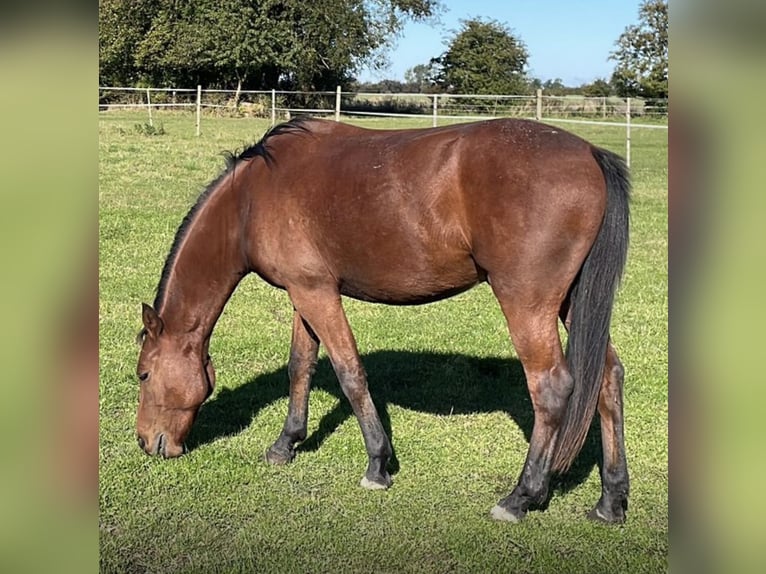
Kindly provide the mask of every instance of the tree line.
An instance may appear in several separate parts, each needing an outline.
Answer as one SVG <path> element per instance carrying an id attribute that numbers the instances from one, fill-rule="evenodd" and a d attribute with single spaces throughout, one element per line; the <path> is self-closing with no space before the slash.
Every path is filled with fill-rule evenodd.
<path id="1" fill-rule="evenodd" d="M 99 81 L 101 85 L 186 87 L 200 84 L 207 88 L 319 91 L 332 90 L 339 85 L 349 91 L 498 94 L 528 94 L 540 88 L 553 95 L 575 93 L 596 96 L 620 95 L 653 98 L 667 97 L 667 0 L 644 0 L 639 10 L 639 24 L 626 27 L 608 58 L 617 62 L 613 75 L 581 86 L 565 86 L 560 79 L 542 81 L 528 74 L 529 51 L 521 38 L 504 23 L 480 18 L 465 19 L 451 37 L 445 52 L 407 71 L 403 81 L 389 80 L 373 83 L 359 83 L 355 76 L 363 69 L 384 70 L 390 48 L 407 21 L 426 21 L 437 16 L 443 8 L 437 0 L 324 0 L 318 3 L 301 0 L 101 0 L 99 4 Z"/>

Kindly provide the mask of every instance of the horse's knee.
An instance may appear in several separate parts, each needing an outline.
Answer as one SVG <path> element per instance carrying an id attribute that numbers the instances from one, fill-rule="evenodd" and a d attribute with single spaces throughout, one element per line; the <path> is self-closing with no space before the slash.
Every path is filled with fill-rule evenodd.
<path id="1" fill-rule="evenodd" d="M 288 375 L 290 381 L 295 381 L 300 375 L 303 370 L 303 364 L 299 357 L 294 354 L 291 354 L 287 367 Z"/>
<path id="2" fill-rule="evenodd" d="M 290 355 L 287 366 L 289 381 L 295 381 L 302 377 L 311 377 L 315 370 L 317 360 L 315 355 L 306 355 L 293 350 Z"/>
<path id="3" fill-rule="evenodd" d="M 342 390 L 348 399 L 353 403 L 363 400 L 369 395 L 366 373 L 361 363 L 351 365 L 334 365 L 334 369 Z"/>

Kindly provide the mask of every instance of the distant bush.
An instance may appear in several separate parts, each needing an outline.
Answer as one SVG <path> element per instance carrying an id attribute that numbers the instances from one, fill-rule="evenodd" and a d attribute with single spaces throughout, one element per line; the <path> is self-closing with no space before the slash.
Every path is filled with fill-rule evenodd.
<path id="1" fill-rule="evenodd" d="M 143 135 L 152 136 L 165 135 L 166 133 L 163 123 L 160 123 L 158 127 L 148 123 L 139 124 L 139 123 L 134 125 L 134 129 L 136 133 Z"/>

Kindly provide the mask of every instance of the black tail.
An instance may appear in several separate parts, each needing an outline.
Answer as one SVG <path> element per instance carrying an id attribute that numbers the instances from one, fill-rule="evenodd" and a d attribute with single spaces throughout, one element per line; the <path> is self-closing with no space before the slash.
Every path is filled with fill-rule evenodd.
<path id="1" fill-rule="evenodd" d="M 592 152 L 605 177 L 607 190 L 606 210 L 600 230 L 573 286 L 570 295 L 570 321 L 567 351 L 567 362 L 574 381 L 574 389 L 561 425 L 552 462 L 552 471 L 565 472 L 570 466 L 582 447 L 595 412 L 605 366 L 606 351 L 609 339 L 609 328 L 615 293 L 625 266 L 629 239 L 629 217 L 630 185 L 628 168 L 622 158 L 611 152 L 593 147 Z"/>

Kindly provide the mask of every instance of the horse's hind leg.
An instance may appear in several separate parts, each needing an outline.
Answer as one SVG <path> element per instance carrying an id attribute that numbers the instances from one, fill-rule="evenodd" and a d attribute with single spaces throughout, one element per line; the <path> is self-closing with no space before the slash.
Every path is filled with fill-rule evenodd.
<path id="1" fill-rule="evenodd" d="M 270 464 L 284 464 L 292 461 L 295 456 L 295 444 L 306 439 L 307 431 L 308 405 L 310 384 L 317 360 L 319 341 L 316 336 L 306 324 L 300 314 L 296 311 L 293 318 L 292 338 L 288 368 L 288 372 L 290 384 L 288 413 L 283 428 L 279 437 L 266 453 L 265 458 Z"/>
<path id="2" fill-rule="evenodd" d="M 392 449 L 369 392 L 366 377 L 352 332 L 342 307 L 340 295 L 337 291 L 329 288 L 302 289 L 287 288 L 295 307 L 317 336 L 326 349 L 340 384 L 341 388 L 351 405 L 360 426 L 368 456 L 368 467 L 361 483 L 363 487 L 373 489 L 387 488 L 392 482 L 386 466 L 392 453 Z"/>
<path id="3" fill-rule="evenodd" d="M 495 282 L 492 287 L 499 301 L 507 321 L 512 341 L 525 372 L 529 393 L 533 404 L 535 419 L 527 456 L 523 469 L 516 485 L 510 495 L 498 502 L 491 512 L 492 517 L 500 520 L 517 521 L 524 517 L 530 507 L 542 504 L 547 497 L 551 473 L 551 464 L 560 424 L 566 410 L 568 400 L 573 388 L 573 381 L 564 358 L 558 333 L 558 308 L 552 305 L 526 305 L 524 301 L 503 292 L 502 287 Z"/>
<path id="4" fill-rule="evenodd" d="M 624 369 L 611 342 L 608 346 L 605 371 L 599 398 L 598 408 L 601 424 L 603 460 L 601 471 L 602 485 L 602 495 L 594 509 L 588 514 L 589 518 L 610 523 L 624 522 L 627 508 L 629 488 L 629 480 L 624 441 L 623 395 Z"/>
<path id="5" fill-rule="evenodd" d="M 629 485 L 629 478 L 625 453 L 623 404 L 624 368 L 611 341 L 608 345 L 605 363 L 605 370 L 599 394 L 598 410 L 600 419 L 603 460 L 601 470 L 602 494 L 598 503 L 588 514 L 589 519 L 611 523 L 624 522 L 628 503 Z M 571 319 L 569 299 L 562 306 L 560 317 L 569 331 Z"/>

